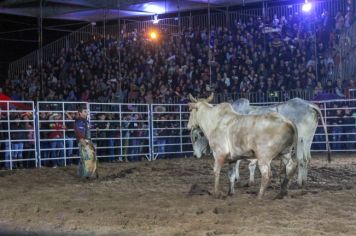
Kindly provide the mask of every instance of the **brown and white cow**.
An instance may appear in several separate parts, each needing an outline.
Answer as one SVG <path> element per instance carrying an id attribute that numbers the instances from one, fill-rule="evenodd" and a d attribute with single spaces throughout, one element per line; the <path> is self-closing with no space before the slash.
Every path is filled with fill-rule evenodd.
<path id="1" fill-rule="evenodd" d="M 277 113 L 272 113 L 260 115 L 240 115 L 233 111 L 232 106 L 227 103 L 222 103 L 215 106 L 208 103 L 213 100 L 213 94 L 207 99 L 201 99 L 197 100 L 190 95 L 190 100 L 189 107 L 191 111 L 188 124 L 188 129 L 199 127 L 207 138 L 214 157 L 214 173 L 215 177 L 214 194 L 219 196 L 219 180 L 221 168 L 225 162 L 233 162 L 243 159 L 257 159 L 262 178 L 261 185 L 258 198 L 261 199 L 270 181 L 272 174 L 270 165 L 272 160 L 280 155 L 286 164 L 286 174 L 284 180 L 281 184 L 281 190 L 278 197 L 284 197 L 287 193 L 287 188 L 289 180 L 293 177 L 297 166 L 296 158 L 291 155 L 294 146 L 296 152 L 300 152 L 298 145 L 298 134 L 295 125 L 290 121 Z M 234 193 L 234 188 L 230 185 L 229 194 Z"/>

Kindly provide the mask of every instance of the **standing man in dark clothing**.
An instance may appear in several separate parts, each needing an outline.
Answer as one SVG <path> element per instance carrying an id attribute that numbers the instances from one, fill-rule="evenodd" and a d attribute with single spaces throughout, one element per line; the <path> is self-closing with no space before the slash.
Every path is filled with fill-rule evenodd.
<path id="1" fill-rule="evenodd" d="M 341 144 L 342 138 L 343 126 L 344 122 L 343 111 L 341 108 L 337 108 L 337 105 L 336 107 L 336 111 L 333 115 L 333 117 L 329 119 L 331 123 L 332 139 L 333 143 L 332 144 L 333 150 L 341 150 Z"/>
<path id="2" fill-rule="evenodd" d="M 346 149 L 348 150 L 352 150 L 355 148 L 356 132 L 356 121 L 354 116 L 353 118 L 352 110 L 348 106 L 344 106 L 344 121 L 343 132 L 346 144 Z"/>
<path id="3" fill-rule="evenodd" d="M 90 130 L 89 123 L 87 119 L 88 113 L 86 109 L 80 108 L 78 110 L 77 116 L 74 120 L 74 131 L 76 136 L 77 142 L 79 146 L 80 160 L 78 173 L 80 177 L 84 177 L 87 178 L 95 176 L 98 177 L 97 168 L 97 162 L 96 153 L 94 145 L 90 139 Z M 71 118 L 70 114 L 67 112 L 68 117 Z"/>

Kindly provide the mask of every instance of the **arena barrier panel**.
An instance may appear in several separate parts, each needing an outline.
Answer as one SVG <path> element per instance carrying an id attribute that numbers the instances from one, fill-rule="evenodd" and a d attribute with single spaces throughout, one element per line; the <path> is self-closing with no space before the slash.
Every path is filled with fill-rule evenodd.
<path id="1" fill-rule="evenodd" d="M 122 161 L 124 157 L 127 160 L 141 160 L 143 156 L 146 160 L 151 160 L 151 144 L 150 139 L 151 135 L 150 124 L 150 108 L 149 104 L 131 104 L 127 103 L 123 104 L 115 103 L 89 103 L 90 111 L 90 119 L 92 140 L 97 146 L 97 155 L 99 159 L 104 159 L 111 162 L 117 160 Z"/>
<path id="2" fill-rule="evenodd" d="M 37 148 L 36 137 L 35 132 L 36 128 L 34 102 L 28 101 L 0 101 L 0 163 L 4 169 L 14 169 L 26 167 L 37 167 L 38 163 L 36 158 L 37 156 L 36 152 Z"/>
<path id="3" fill-rule="evenodd" d="M 89 105 L 84 102 L 45 102 L 39 101 L 36 108 L 37 124 L 38 128 L 36 134 L 38 146 L 39 147 L 38 154 L 39 166 L 51 166 L 53 167 L 69 165 L 73 163 L 78 163 L 79 155 L 79 150 L 74 133 L 74 127 L 73 129 L 74 120 L 72 119 L 75 115 L 79 106 L 86 107 L 89 111 Z"/>
<path id="4" fill-rule="evenodd" d="M 1 127 L 0 134 L 1 139 L 0 164 L 2 168 L 11 169 L 22 167 L 40 167 L 44 166 L 53 167 L 79 163 L 78 146 L 73 130 L 74 118 L 79 106 L 87 108 L 89 112 L 90 133 L 92 140 L 97 145 L 97 154 L 100 161 L 120 161 L 124 160 L 137 161 L 145 158 L 150 161 L 160 158 L 170 158 L 191 155 L 192 151 L 190 132 L 187 128 L 189 113 L 187 104 L 145 104 L 111 103 L 59 102 L 38 102 L 34 108 L 34 102 L 24 101 L 19 102 L 7 101 L 0 101 L 0 123 Z M 356 99 L 338 99 L 340 100 L 314 101 L 320 108 L 323 114 L 323 118 L 327 125 L 329 141 L 333 152 L 356 152 Z M 326 151 L 324 130 L 319 122 L 312 147 L 312 151 Z M 266 101 L 251 104 L 261 106 L 273 105 L 279 102 Z M 27 135 L 21 138 L 18 134 Z"/>
<path id="5" fill-rule="evenodd" d="M 180 154 L 186 154 L 192 152 L 192 147 L 190 137 L 190 132 L 187 128 L 187 125 L 189 117 L 189 112 L 187 104 L 151 104 L 151 124 L 152 134 L 151 138 L 152 142 L 152 159 L 155 160 L 159 157 L 164 158 L 169 158 L 176 157 Z"/>

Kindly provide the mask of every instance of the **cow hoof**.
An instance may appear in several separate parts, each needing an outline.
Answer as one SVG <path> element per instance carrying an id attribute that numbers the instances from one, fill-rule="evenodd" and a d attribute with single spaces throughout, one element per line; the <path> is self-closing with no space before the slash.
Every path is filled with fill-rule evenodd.
<path id="1" fill-rule="evenodd" d="M 255 184 L 255 182 L 249 182 L 248 185 L 248 187 L 254 186 Z"/>
<path id="2" fill-rule="evenodd" d="M 285 192 L 279 192 L 281 193 L 277 194 L 278 195 L 274 197 L 274 200 L 281 199 L 282 199 L 288 194 Z"/>
<path id="3" fill-rule="evenodd" d="M 229 191 L 228 193 L 228 197 L 229 195 L 230 197 L 234 195 L 236 193 L 232 191 Z"/>
<path id="4" fill-rule="evenodd" d="M 222 192 L 214 192 L 213 197 L 216 199 L 221 199 L 223 195 Z"/>

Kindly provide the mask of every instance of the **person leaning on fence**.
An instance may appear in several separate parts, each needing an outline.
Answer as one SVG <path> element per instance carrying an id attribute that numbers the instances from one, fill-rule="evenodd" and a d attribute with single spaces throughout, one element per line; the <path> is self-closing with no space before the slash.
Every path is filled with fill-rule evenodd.
<path id="1" fill-rule="evenodd" d="M 89 123 L 87 119 L 88 114 L 86 109 L 80 108 L 78 110 L 77 116 L 74 120 L 74 130 L 77 141 L 79 147 L 80 159 L 78 171 L 79 176 L 85 178 L 95 177 L 98 178 L 96 153 L 94 145 L 90 139 Z M 71 117 L 68 112 L 67 115 L 70 119 Z"/>

